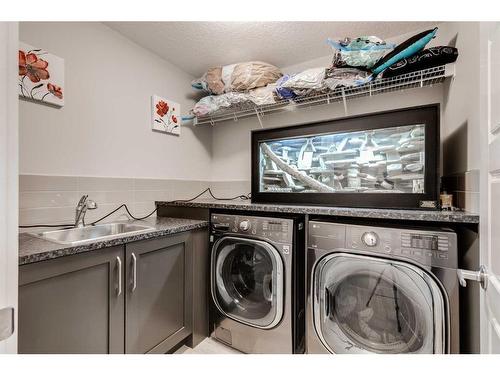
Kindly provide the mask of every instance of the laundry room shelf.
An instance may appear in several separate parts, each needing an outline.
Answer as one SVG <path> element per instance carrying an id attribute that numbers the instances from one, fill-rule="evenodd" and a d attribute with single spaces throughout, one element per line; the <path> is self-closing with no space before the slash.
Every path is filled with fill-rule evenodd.
<path id="1" fill-rule="evenodd" d="M 292 100 L 284 100 L 271 104 L 258 106 L 254 105 L 249 105 L 235 109 L 230 108 L 218 111 L 210 115 L 195 117 L 193 121 L 195 126 L 209 124 L 214 125 L 219 122 L 231 120 L 237 121 L 239 119 L 247 117 L 256 116 L 261 120 L 262 116 L 271 113 L 293 110 L 308 107 L 343 102 L 345 112 L 347 113 L 347 101 L 361 97 L 372 96 L 385 93 L 430 86 L 443 83 L 448 78 L 454 77 L 455 73 L 455 64 L 448 64 L 441 66 L 435 67 L 394 77 L 377 79 L 369 83 L 354 87 L 339 88 L 328 93 L 305 97 Z"/>

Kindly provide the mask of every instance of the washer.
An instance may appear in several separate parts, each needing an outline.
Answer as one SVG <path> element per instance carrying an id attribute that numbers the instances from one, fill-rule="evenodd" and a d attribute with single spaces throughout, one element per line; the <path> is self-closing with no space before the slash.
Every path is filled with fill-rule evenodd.
<path id="1" fill-rule="evenodd" d="M 308 227 L 308 243 L 307 262 L 308 288 L 306 318 L 306 344 L 308 353 L 437 353 L 459 353 L 459 318 L 457 264 L 457 241 L 455 232 L 444 230 L 419 230 L 400 228 L 363 226 L 316 221 L 310 221 Z"/>
<path id="2" fill-rule="evenodd" d="M 304 335 L 305 325 L 305 298 L 304 223 L 298 219 L 261 217 L 211 213 L 211 286 L 212 304 L 210 315 L 212 337 L 244 353 L 304 353 L 305 341 Z M 302 253 L 301 267 L 297 267 L 300 257 Z"/>

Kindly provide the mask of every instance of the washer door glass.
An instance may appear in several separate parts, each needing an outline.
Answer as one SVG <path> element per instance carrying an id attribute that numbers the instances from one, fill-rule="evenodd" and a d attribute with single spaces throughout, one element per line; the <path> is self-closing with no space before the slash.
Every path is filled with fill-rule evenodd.
<path id="1" fill-rule="evenodd" d="M 225 237 L 215 243 L 212 255 L 212 293 L 216 304 L 220 311 L 226 315 L 238 321 L 261 328 L 271 328 L 280 322 L 283 312 L 283 263 L 280 255 L 276 249 L 266 242 L 236 237 Z"/>
<path id="2" fill-rule="evenodd" d="M 441 290 L 435 281 L 426 273 L 413 265 L 390 260 L 347 254 L 337 253 L 324 258 L 318 264 L 315 270 L 314 293 L 314 310 L 315 328 L 324 345 L 333 353 L 443 353 L 445 349 L 445 307 Z"/>

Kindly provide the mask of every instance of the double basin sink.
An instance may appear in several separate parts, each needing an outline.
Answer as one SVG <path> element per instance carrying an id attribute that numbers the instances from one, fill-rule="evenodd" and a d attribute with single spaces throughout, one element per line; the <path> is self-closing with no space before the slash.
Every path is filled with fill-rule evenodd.
<path id="1" fill-rule="evenodd" d="M 100 240 L 106 240 L 149 232 L 155 230 L 155 228 L 148 226 L 129 223 L 119 223 L 109 223 L 83 227 L 49 231 L 38 233 L 31 233 L 31 235 L 56 243 L 70 245 L 74 246 L 88 243 Z"/>

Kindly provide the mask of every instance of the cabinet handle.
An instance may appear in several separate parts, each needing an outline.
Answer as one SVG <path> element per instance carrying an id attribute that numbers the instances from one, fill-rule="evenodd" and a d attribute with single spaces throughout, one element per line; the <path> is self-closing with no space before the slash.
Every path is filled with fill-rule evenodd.
<path id="1" fill-rule="evenodd" d="M 122 292 L 122 263 L 120 257 L 117 256 L 116 258 L 118 271 L 118 283 L 117 292 L 117 296 L 120 296 Z"/>
<path id="2" fill-rule="evenodd" d="M 132 292 L 135 291 L 135 290 L 137 286 L 137 259 L 135 254 L 133 253 L 131 254 L 132 260 Z"/>

